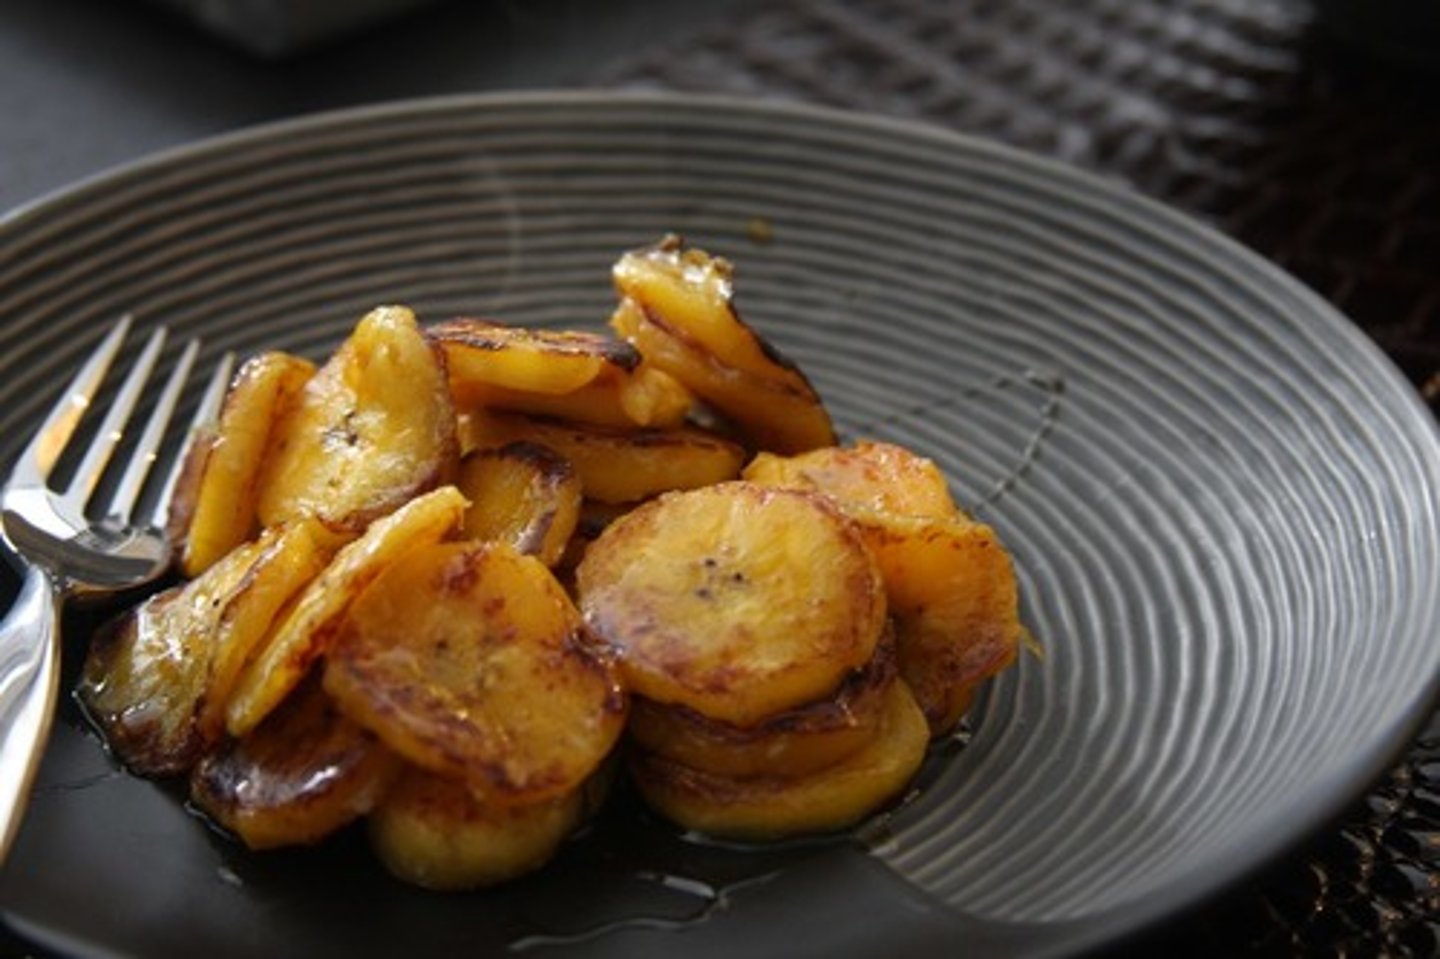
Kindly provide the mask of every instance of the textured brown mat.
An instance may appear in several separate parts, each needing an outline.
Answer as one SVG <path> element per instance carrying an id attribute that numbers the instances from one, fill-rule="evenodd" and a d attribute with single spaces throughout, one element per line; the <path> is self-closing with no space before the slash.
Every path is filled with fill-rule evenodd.
<path id="1" fill-rule="evenodd" d="M 1349 49 L 1324 29 L 1308 3 L 1295 0 L 807 0 L 782 5 L 759 3 L 727 24 L 608 66 L 596 78 L 601 85 L 767 95 L 912 117 L 999 140 L 1075 163 L 1200 216 L 1291 271 L 1356 321 L 1398 364 L 1435 409 L 1440 409 L 1440 110 L 1433 95 L 1436 78 L 1411 75 Z M 1202 912 L 1176 921 L 1128 949 L 1135 954 L 1440 955 L 1440 718 L 1438 713 L 1393 771 L 1327 835 Z"/>

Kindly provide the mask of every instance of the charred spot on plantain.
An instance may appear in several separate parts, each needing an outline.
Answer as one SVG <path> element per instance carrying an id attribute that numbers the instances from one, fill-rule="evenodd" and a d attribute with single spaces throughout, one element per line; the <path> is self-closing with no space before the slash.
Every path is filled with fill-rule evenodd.
<path id="1" fill-rule="evenodd" d="M 479 351 L 502 352 L 527 339 L 542 343 L 553 353 L 578 356 L 593 356 L 612 366 L 628 372 L 637 368 L 642 360 L 639 352 L 631 343 L 587 331 L 523 329 L 480 318 L 459 317 L 430 326 L 425 335 L 432 343 L 451 342 Z"/>
<path id="2" fill-rule="evenodd" d="M 355 447 L 360 442 L 360 435 L 354 424 L 358 412 L 352 408 L 345 411 L 341 417 L 339 422 L 323 429 L 321 433 L 322 444 L 329 449 Z"/>

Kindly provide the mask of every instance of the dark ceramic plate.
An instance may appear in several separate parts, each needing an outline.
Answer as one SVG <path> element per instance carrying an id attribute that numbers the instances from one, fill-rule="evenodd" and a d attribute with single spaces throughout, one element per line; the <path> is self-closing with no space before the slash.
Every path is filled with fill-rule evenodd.
<path id="1" fill-rule="evenodd" d="M 0 226 L 0 314 L 9 326 L 0 367 L 0 434 L 8 458 L 102 327 L 122 312 L 205 337 L 208 355 L 278 346 L 319 356 L 373 303 L 407 301 L 431 319 L 466 311 L 537 324 L 598 326 L 611 302 L 607 269 L 617 252 L 676 230 L 738 262 L 742 309 L 810 372 L 846 434 L 894 439 L 934 456 L 955 479 L 957 493 L 1011 544 L 1021 574 L 1025 619 L 1044 648 L 990 688 L 973 711 L 971 738 L 936 750 L 915 798 L 852 835 L 761 850 L 700 843 L 648 818 L 623 797 L 543 873 L 496 892 L 438 897 L 390 881 L 354 834 L 318 850 L 251 856 L 207 831 L 172 790 L 118 773 L 72 710 L 61 716 L 20 842 L 0 878 L 0 905 L 11 924 L 51 948 L 88 955 L 457 955 L 504 951 L 586 955 L 898 955 L 968 946 L 973 955 L 1063 954 L 1110 941 L 1208 895 L 1301 838 L 1365 788 L 1423 717 L 1440 665 L 1436 429 L 1408 386 L 1356 329 L 1283 273 L 1188 219 L 1062 166 L 916 125 L 794 107 L 689 97 L 538 95 L 432 101 L 321 117 L 210 142 L 119 171 L 11 215 Z"/>

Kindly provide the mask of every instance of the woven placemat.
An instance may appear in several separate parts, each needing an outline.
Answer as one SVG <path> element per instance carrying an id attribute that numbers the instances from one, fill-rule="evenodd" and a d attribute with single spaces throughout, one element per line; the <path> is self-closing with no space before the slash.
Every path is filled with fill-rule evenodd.
<path id="1" fill-rule="evenodd" d="M 1289 270 L 1349 315 L 1391 356 L 1436 410 L 1440 408 L 1440 112 L 1432 95 L 1435 77 L 1415 77 L 1346 46 L 1327 31 L 1308 3 L 1290 0 L 804 0 L 780 5 L 759 3 L 721 25 L 604 67 L 594 81 L 604 86 L 722 92 L 794 99 L 921 119 L 1050 155 L 1115 179 L 1203 218 Z M 1130 954 L 1232 955 L 1237 954 L 1440 955 L 1440 717 L 1438 713 L 1390 774 L 1336 826 L 1295 855 L 1194 915 L 1182 917 L 1125 949 Z"/>

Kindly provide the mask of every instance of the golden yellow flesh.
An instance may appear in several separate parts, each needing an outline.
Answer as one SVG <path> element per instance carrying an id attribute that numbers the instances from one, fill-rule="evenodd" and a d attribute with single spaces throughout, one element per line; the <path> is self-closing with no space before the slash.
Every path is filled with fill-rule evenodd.
<path id="1" fill-rule="evenodd" d="M 565 837 L 580 823 L 584 809 L 582 789 L 574 789 L 556 798 L 519 806 L 499 806 L 481 801 L 462 783 L 413 767 L 396 784 L 368 819 L 371 848 L 396 878 L 425 888 L 450 891 L 491 886 L 535 870 L 549 860 Z"/>
<path id="2" fill-rule="evenodd" d="M 652 363 L 667 372 L 741 426 L 761 448 L 791 453 L 834 443 L 833 427 L 816 391 L 801 371 L 739 317 L 733 303 L 732 268 L 728 262 L 684 245 L 678 238 L 670 237 L 655 246 L 623 255 L 612 269 L 613 278 L 623 303 L 612 320 L 612 327 Z"/>
<path id="3" fill-rule="evenodd" d="M 264 467 L 273 425 L 286 411 L 316 370 L 311 362 L 279 352 L 269 352 L 248 360 L 237 374 L 226 397 L 215 431 L 194 438 L 185 472 L 193 475 L 182 481 L 176 495 L 176 510 L 189 516 L 178 525 L 182 526 L 181 572 L 191 579 L 256 533 L 258 483 Z"/>
<path id="4" fill-rule="evenodd" d="M 298 596 L 286 614 L 244 670 L 226 707 L 226 724 L 231 736 L 241 736 L 253 729 L 297 685 L 333 639 L 337 622 L 350 604 L 383 571 L 411 549 L 440 540 L 460 530 L 467 501 L 454 487 L 444 487 L 416 498 L 388 516 L 371 524 L 362 536 L 339 551 L 330 563 Z"/>
<path id="5" fill-rule="evenodd" d="M 319 574 L 345 539 L 328 530 L 312 517 L 266 531 L 258 540 L 259 554 L 225 603 L 218 620 L 203 705 L 198 721 L 207 741 L 216 741 L 224 731 L 226 709 L 240 676 L 292 599 Z"/>
<path id="6" fill-rule="evenodd" d="M 832 831 L 849 827 L 900 795 L 923 761 L 930 734 L 924 717 L 903 681 L 889 685 L 877 733 L 871 743 L 834 765 L 808 775 L 792 777 L 777 776 L 740 779 L 706 773 L 642 752 L 632 757 L 631 772 L 643 798 L 660 813 L 683 827 L 716 836 L 740 839 L 771 839 Z"/>
<path id="7" fill-rule="evenodd" d="M 830 448 L 788 457 L 760 454 L 745 468 L 744 478 L 768 485 L 816 490 L 833 498 L 856 523 L 881 570 L 896 631 L 900 670 L 924 711 L 935 736 L 950 730 L 967 710 L 977 685 L 1014 661 L 1021 635 L 1017 588 L 1009 556 L 991 528 L 965 518 L 951 498 L 943 476 L 931 461 L 892 444 L 862 442 L 849 449 Z"/>
<path id="8" fill-rule="evenodd" d="M 910 685 L 936 736 L 950 729 L 967 710 L 976 685 L 1013 663 L 1021 640 L 1017 586 L 1010 557 L 991 527 L 966 520 L 947 520 L 876 513 L 867 516 L 857 510 L 856 519 L 883 576 L 895 626 L 900 674 Z"/>
<path id="9" fill-rule="evenodd" d="M 609 321 L 616 333 L 631 343 L 654 365 L 668 373 L 738 427 L 756 448 L 784 453 L 798 452 L 834 444 L 835 436 L 830 417 L 813 388 L 806 384 L 803 389 L 784 377 L 767 377 L 726 366 L 686 337 L 683 329 L 666 324 L 659 314 L 649 312 L 634 300 L 622 300 Z"/>
<path id="10" fill-rule="evenodd" d="M 218 823 L 238 835 L 252 850 L 317 842 L 373 809 L 400 768 L 399 759 L 379 745 L 372 735 L 340 714 L 316 683 L 308 683 L 247 736 L 230 742 L 201 760 L 192 774 L 190 788 L 193 802 Z"/>
<path id="11" fill-rule="evenodd" d="M 682 428 L 663 430 L 617 430 L 495 412 L 466 416 L 461 427 L 467 449 L 497 448 L 516 441 L 530 441 L 550 448 L 568 460 L 576 470 L 586 497 L 604 502 L 619 503 L 643 500 L 661 492 L 706 486 L 737 477 L 746 455 L 740 446 L 698 429 Z"/>
<path id="12" fill-rule="evenodd" d="M 458 458 L 454 411 L 441 355 L 420 332 L 413 314 L 403 307 L 381 307 L 366 315 L 322 369 L 308 381 L 290 411 L 277 425 L 260 483 L 258 510 L 263 527 L 314 515 L 331 527 L 359 531 L 420 493 L 453 480 Z"/>
<path id="13" fill-rule="evenodd" d="M 664 325 L 684 332 L 684 336 L 726 367 L 762 378 L 784 381 L 801 390 L 810 386 L 794 364 L 782 357 L 751 328 L 741 320 L 733 305 L 733 267 L 728 261 L 685 246 L 678 238 L 670 237 L 651 247 L 626 253 L 615 264 L 611 273 L 619 296 L 635 301 L 649 313 L 663 317 Z"/>
<path id="14" fill-rule="evenodd" d="M 586 645 L 583 623 L 566 594 L 543 564 L 500 543 L 451 543 L 418 548 L 385 572 L 351 607 L 343 630 L 327 656 L 324 684 L 348 715 L 380 736 L 388 746 L 417 765 L 464 783 L 493 803 L 522 804 L 557 796 L 574 788 L 598 766 L 622 732 L 627 703 L 608 664 Z"/>
<path id="15" fill-rule="evenodd" d="M 461 409 L 495 409 L 553 418 L 570 422 L 619 428 L 652 427 L 676 427 L 682 425 L 694 402 L 693 394 L 672 377 L 650 364 L 642 363 L 633 369 L 605 365 L 593 380 L 569 392 L 555 393 L 522 390 L 485 384 L 472 384 L 457 395 Z"/>
<path id="16" fill-rule="evenodd" d="M 862 441 L 850 447 L 828 447 L 787 457 L 761 452 L 744 468 L 743 479 L 766 485 L 812 489 L 830 496 L 845 509 L 857 507 L 869 510 L 946 519 L 956 518 L 959 513 L 944 476 L 933 461 L 894 444 Z"/>
<path id="17" fill-rule="evenodd" d="M 225 606 L 261 551 L 258 543 L 239 546 L 191 582 L 152 596 L 92 640 L 79 688 L 79 695 L 117 756 L 132 770 L 140 775 L 169 776 L 188 770 L 207 746 L 197 720 L 206 691 L 217 631 Z"/>
<path id="18" fill-rule="evenodd" d="M 847 678 L 833 696 L 770 716 L 753 726 L 740 727 L 710 719 L 684 707 L 659 705 L 637 696 L 633 703 L 628 732 L 633 742 L 652 755 L 707 773 L 738 778 L 806 775 L 837 763 L 872 742 L 876 737 L 887 691 L 897 676 L 892 642 L 881 647 L 863 669 Z"/>
<path id="19" fill-rule="evenodd" d="M 577 526 L 582 499 L 581 481 L 567 460 L 545 447 L 523 442 L 471 454 L 462 464 L 457 486 L 470 501 L 464 524 L 464 535 L 473 539 L 507 543 L 522 553 L 535 556 L 548 566 L 555 567 Z"/>
<path id="20" fill-rule="evenodd" d="M 847 673 L 871 659 L 885 622 L 884 592 L 875 565 L 851 523 L 829 501 L 811 493 L 733 482 L 661 497 L 612 523 L 588 549 L 577 571 L 577 589 L 587 623 L 616 651 L 626 684 L 636 693 L 661 703 L 681 704 L 712 718 L 742 725 L 831 694 Z"/>
<path id="21" fill-rule="evenodd" d="M 475 319 L 462 318 L 432 325 L 427 333 L 440 346 L 446 357 L 452 391 L 459 402 L 466 405 L 481 404 L 492 389 L 554 395 L 570 393 L 592 383 L 607 367 L 626 371 L 638 365 L 640 359 L 630 345 L 588 332 L 517 328 Z"/>

